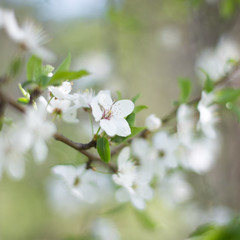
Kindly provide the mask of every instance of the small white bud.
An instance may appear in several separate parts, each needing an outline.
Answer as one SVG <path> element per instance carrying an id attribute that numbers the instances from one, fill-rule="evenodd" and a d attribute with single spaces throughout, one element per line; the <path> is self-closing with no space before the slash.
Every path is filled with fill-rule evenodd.
<path id="1" fill-rule="evenodd" d="M 145 125 L 149 131 L 154 131 L 158 129 L 162 124 L 161 119 L 155 116 L 155 114 L 152 114 L 148 116 L 145 121 Z"/>

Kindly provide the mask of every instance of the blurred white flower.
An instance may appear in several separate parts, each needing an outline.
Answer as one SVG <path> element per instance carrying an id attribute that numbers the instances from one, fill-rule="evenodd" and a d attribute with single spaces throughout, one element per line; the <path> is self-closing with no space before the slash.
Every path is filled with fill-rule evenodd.
<path id="1" fill-rule="evenodd" d="M 58 116 L 62 117 L 62 118 L 65 122 L 72 123 L 78 123 L 79 121 L 77 118 L 77 108 L 74 106 L 70 106 L 72 101 L 64 99 L 62 100 L 54 98 L 54 96 L 48 103 L 47 101 L 42 95 L 41 97 L 40 95 L 39 100 L 45 107 L 48 113 L 55 114 Z"/>
<path id="2" fill-rule="evenodd" d="M 99 218 L 95 220 L 92 225 L 92 232 L 94 239 L 99 240 L 120 240 L 120 236 L 118 231 L 115 226 L 110 220 L 103 218 Z"/>
<path id="3" fill-rule="evenodd" d="M 155 116 L 155 114 L 152 114 L 148 116 L 145 121 L 145 125 L 149 131 L 154 131 L 158 129 L 161 126 L 162 122 L 161 124 L 161 119 Z"/>
<path id="4" fill-rule="evenodd" d="M 196 127 L 195 111 L 193 107 L 190 106 L 185 104 L 181 104 L 178 109 L 177 112 L 177 134 L 179 141 L 183 144 L 187 145 L 191 144 L 194 135 L 194 131 Z"/>
<path id="5" fill-rule="evenodd" d="M 1 9 L 0 14 L 0 24 L 3 26 L 7 33 L 10 38 L 15 42 L 24 50 L 25 50 L 29 51 L 43 59 L 49 61 L 54 61 L 55 57 L 53 53 L 46 49 L 41 46 L 41 45 L 45 43 L 46 38 L 42 30 L 43 29 L 38 28 L 33 22 L 29 21 L 24 22 L 22 28 L 20 28 L 15 17 L 15 15 L 13 11 L 9 10 L 5 10 Z"/>
<path id="6" fill-rule="evenodd" d="M 61 84 L 61 85 L 57 87 L 53 86 L 49 86 L 48 89 L 56 98 L 61 99 L 66 99 L 69 94 L 70 93 L 72 89 L 72 85 L 71 82 L 66 81 Z"/>
<path id="7" fill-rule="evenodd" d="M 174 206 L 177 204 L 180 204 L 188 200 L 189 200 L 193 193 L 193 190 L 189 183 L 185 180 L 182 174 L 178 173 L 178 174 L 175 173 L 171 175 L 163 179 L 164 180 L 160 183 L 160 187 L 159 189 L 161 197 L 165 200 L 167 204 Z"/>
<path id="8" fill-rule="evenodd" d="M 21 179 L 24 175 L 25 171 L 25 154 L 29 147 L 28 143 L 25 143 L 25 136 L 21 134 L 21 133 L 14 129 L 14 131 L 11 131 L 7 133 L 2 134 L 0 137 L 0 180 L 2 175 L 3 171 L 6 171 L 10 177 L 17 180 Z"/>
<path id="9" fill-rule="evenodd" d="M 66 186 L 61 180 L 54 178 L 50 178 L 46 183 L 46 189 L 48 194 L 47 199 L 50 206 L 53 210 L 62 216 L 65 217 L 73 216 L 79 214 L 80 210 L 85 208 L 87 203 L 83 204 L 85 203 L 80 199 L 73 195 L 69 187 Z"/>
<path id="10" fill-rule="evenodd" d="M 178 166 L 178 163 L 176 155 L 176 151 L 179 145 L 178 139 L 177 139 L 175 135 L 170 135 L 165 131 L 159 131 L 161 132 L 157 132 L 153 137 L 153 145 L 158 151 L 158 157 L 159 167 L 168 169 L 169 168 L 174 168 Z M 155 169 L 158 170 L 158 168 Z"/>
<path id="11" fill-rule="evenodd" d="M 123 186 L 126 188 L 131 188 L 133 181 L 135 178 L 136 171 L 136 167 L 134 163 L 130 158 L 130 149 L 129 147 L 125 147 L 120 153 L 117 160 L 118 166 L 118 173 L 113 175 L 113 179 L 116 184 Z"/>
<path id="12" fill-rule="evenodd" d="M 130 100 L 120 100 L 116 102 L 113 102 L 111 98 L 110 93 L 107 91 L 100 91 L 97 96 L 93 99 L 91 103 L 92 113 L 94 117 L 96 122 L 100 121 L 100 127 L 110 136 L 118 135 L 119 136 L 125 137 L 131 134 L 131 130 L 128 123 L 125 119 L 125 117 L 129 115 L 134 109 L 134 103 Z"/>
<path id="13" fill-rule="evenodd" d="M 130 159 L 130 148 L 126 146 L 120 153 L 118 159 L 118 173 L 113 175 L 113 179 L 116 184 L 121 185 L 125 189 L 120 189 L 116 192 L 116 196 L 118 200 L 122 201 L 126 201 L 130 200 L 136 208 L 141 209 L 145 209 L 145 200 L 150 200 L 153 196 L 153 191 L 149 184 L 152 178 L 151 172 L 144 168 L 136 167 L 134 163 Z"/>
<path id="14" fill-rule="evenodd" d="M 33 108 L 28 108 L 24 117 L 25 118 L 24 122 L 24 126 L 22 130 L 23 135 L 22 138 L 26 141 L 28 140 L 33 152 L 34 157 L 36 161 L 40 162 L 44 161 L 47 157 L 48 152 L 48 148 L 46 142 L 46 141 L 50 139 L 56 131 L 56 129 L 55 125 L 51 122 L 46 120 L 46 113 L 45 109 L 43 105 L 39 104 L 37 111 Z M 26 137 L 27 135 L 28 137 L 27 139 Z"/>
<path id="15" fill-rule="evenodd" d="M 206 173 L 208 171 L 212 168 L 216 160 L 217 155 L 219 148 L 219 144 L 216 140 L 212 140 L 207 138 L 199 138 L 201 139 L 196 139 L 192 142 L 191 146 L 184 148 L 186 149 L 181 149 L 183 150 L 181 158 L 181 162 L 182 166 L 188 169 L 190 169 L 200 174 Z"/>
<path id="16" fill-rule="evenodd" d="M 156 172 L 156 168 L 158 164 L 156 161 L 158 158 L 158 151 L 153 147 L 150 144 L 147 140 L 140 138 L 135 138 L 131 143 L 132 155 L 138 159 L 140 164 L 141 168 L 143 168 L 147 171 L 148 171 L 151 176 L 153 176 Z M 163 167 L 162 167 L 157 170 L 158 172 L 158 176 L 162 175 L 163 177 L 165 172 Z"/>
<path id="17" fill-rule="evenodd" d="M 95 188 L 91 182 L 91 177 L 90 179 L 89 174 L 86 169 L 85 165 L 77 166 L 77 167 L 70 165 L 57 165 L 52 168 L 53 173 L 56 175 L 60 176 L 70 190 L 73 195 L 82 200 L 89 203 L 95 203 L 97 200 L 97 193 Z"/>
<path id="18" fill-rule="evenodd" d="M 236 42 L 228 38 L 221 38 L 218 44 L 215 49 L 210 48 L 203 50 L 203 51 L 199 56 L 196 62 L 196 66 L 197 72 L 202 79 L 205 79 L 205 75 L 198 69 L 202 69 L 208 73 L 210 77 L 213 81 L 217 81 L 218 80 L 223 76 L 231 69 L 233 65 L 228 63 L 229 60 L 232 59 L 238 60 L 240 56 L 240 52 L 239 47 Z"/>
<path id="19" fill-rule="evenodd" d="M 90 90 L 86 89 L 84 92 L 80 93 L 76 93 L 72 95 L 70 99 L 72 99 L 74 103 L 77 108 L 83 107 L 84 108 L 91 108 L 91 106 L 90 105 L 95 95 L 94 94 L 93 90 L 91 88 Z"/>
<path id="20" fill-rule="evenodd" d="M 202 92 L 201 100 L 199 102 L 197 107 L 200 115 L 199 118 L 198 125 L 198 129 L 200 129 L 207 137 L 212 138 L 216 138 L 217 134 L 216 128 L 215 125 L 218 120 L 217 114 L 216 109 L 217 111 L 217 105 L 213 104 L 214 97 L 214 93 L 210 93 Z"/>

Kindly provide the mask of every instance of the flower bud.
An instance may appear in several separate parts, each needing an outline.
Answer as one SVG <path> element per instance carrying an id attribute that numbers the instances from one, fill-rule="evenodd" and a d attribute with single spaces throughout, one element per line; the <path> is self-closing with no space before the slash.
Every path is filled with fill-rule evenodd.
<path id="1" fill-rule="evenodd" d="M 155 116 L 155 114 L 152 114 L 148 116 L 145 121 L 145 125 L 149 131 L 154 131 L 158 129 L 162 124 L 161 119 Z"/>

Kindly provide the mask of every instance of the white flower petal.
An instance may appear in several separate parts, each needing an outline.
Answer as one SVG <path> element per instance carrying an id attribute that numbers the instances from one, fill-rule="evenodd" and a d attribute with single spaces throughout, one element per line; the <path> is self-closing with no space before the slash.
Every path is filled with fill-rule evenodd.
<path id="1" fill-rule="evenodd" d="M 113 103 L 110 95 L 110 92 L 106 90 L 107 91 L 100 91 L 97 96 L 98 99 L 98 103 L 105 109 L 110 109 Z"/>
<path id="2" fill-rule="evenodd" d="M 130 157 L 130 147 L 125 147 L 120 153 L 118 157 L 118 165 L 121 165 L 128 161 Z"/>
<path id="3" fill-rule="evenodd" d="M 77 118 L 77 110 L 76 108 L 72 108 L 72 109 L 67 110 L 69 111 L 64 112 L 62 116 L 63 120 L 69 123 L 78 123 L 79 121 Z"/>
<path id="4" fill-rule="evenodd" d="M 33 150 L 34 158 L 38 163 L 42 163 L 45 159 L 46 160 L 48 152 L 48 148 L 44 140 L 40 139 L 36 140 L 35 141 L 35 142 L 33 146 Z"/>
<path id="5" fill-rule="evenodd" d="M 97 122 L 102 118 L 103 114 L 103 112 L 100 107 L 98 103 L 98 100 L 96 96 L 91 102 L 90 105 L 92 109 L 92 113 L 94 117 L 96 122 Z"/>
<path id="6" fill-rule="evenodd" d="M 114 116 L 114 117 L 119 118 L 123 118 L 129 115 L 134 109 L 134 103 L 130 100 L 122 100 L 115 102 L 112 106 L 112 112 Z"/>
<path id="7" fill-rule="evenodd" d="M 64 178 L 64 180 L 70 185 L 68 186 L 72 186 L 74 182 L 77 175 L 76 171 L 77 171 L 75 167 L 70 165 L 69 166 L 67 165 L 57 165 L 52 168 L 53 173 L 60 176 Z"/>
<path id="8" fill-rule="evenodd" d="M 121 118 L 117 119 L 113 118 L 109 121 L 115 122 L 114 123 L 117 127 L 116 135 L 120 136 L 125 137 L 131 134 L 131 130 L 128 123 L 124 118 Z"/>
<path id="9" fill-rule="evenodd" d="M 114 119 L 106 120 L 108 119 L 104 119 L 100 120 L 100 127 L 108 134 L 106 135 L 112 136 L 116 135 L 117 131 L 117 128 L 116 121 L 112 120 Z"/>

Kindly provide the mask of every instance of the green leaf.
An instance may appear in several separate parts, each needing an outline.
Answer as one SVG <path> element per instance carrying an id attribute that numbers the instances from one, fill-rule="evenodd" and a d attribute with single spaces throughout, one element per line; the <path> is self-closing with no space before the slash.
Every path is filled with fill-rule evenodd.
<path id="1" fill-rule="evenodd" d="M 144 130 L 145 130 L 145 127 L 131 127 L 131 134 L 123 139 L 126 140 L 127 140 L 137 135 Z"/>
<path id="2" fill-rule="evenodd" d="M 226 88 L 227 89 L 222 89 L 216 92 L 215 95 L 214 102 L 221 104 L 225 104 L 229 102 L 233 102 L 237 100 L 240 95 L 240 89 Z"/>
<path id="3" fill-rule="evenodd" d="M 238 122 L 240 122 L 240 108 L 235 104 L 229 102 L 229 103 L 226 104 L 227 109 L 231 110 L 231 111 L 237 115 Z"/>
<path id="4" fill-rule="evenodd" d="M 133 103 L 137 103 L 136 102 L 140 97 L 140 93 L 138 94 L 134 97 L 132 99 Z"/>
<path id="5" fill-rule="evenodd" d="M 120 100 L 122 99 L 122 93 L 119 91 L 115 92 L 117 93 L 117 97 L 119 101 Z"/>
<path id="6" fill-rule="evenodd" d="M 53 66 L 49 65 L 44 65 L 46 66 L 42 66 L 42 70 L 43 74 L 47 76 L 49 74 L 53 72 L 54 68 Z"/>
<path id="7" fill-rule="evenodd" d="M 28 104 L 29 102 L 30 101 L 26 98 L 18 98 L 18 100 L 16 100 L 20 103 L 24 104 Z"/>
<path id="8" fill-rule="evenodd" d="M 54 74 L 54 75 L 60 72 L 68 72 L 70 67 L 71 61 L 71 55 L 69 52 L 68 56 L 67 56 L 56 70 Z"/>
<path id="9" fill-rule="evenodd" d="M 187 102 L 191 92 L 191 81 L 188 79 L 181 78 L 183 79 L 179 79 L 178 81 L 180 89 L 180 97 L 179 102 L 181 103 L 185 103 Z"/>
<path id="10" fill-rule="evenodd" d="M 109 143 L 107 138 L 105 137 L 99 137 L 97 140 L 97 150 L 99 155 L 103 161 L 107 163 L 110 162 L 111 158 L 111 153 Z"/>
<path id="11" fill-rule="evenodd" d="M 23 96 L 28 100 L 30 100 L 30 96 L 29 92 L 28 92 L 24 89 L 20 83 L 19 84 L 19 88 Z"/>
<path id="12" fill-rule="evenodd" d="M 73 80 L 81 78 L 81 77 L 89 75 L 89 73 L 85 70 L 79 70 L 81 71 L 71 72 L 61 72 L 55 73 L 49 82 L 48 85 L 60 85 L 63 81 L 70 80 L 70 81 Z"/>
<path id="13" fill-rule="evenodd" d="M 205 224 L 200 226 L 192 233 L 191 233 L 189 237 L 195 237 L 200 236 L 210 231 L 214 230 L 214 229 L 216 226 L 212 224 Z"/>
<path id="14" fill-rule="evenodd" d="M 228 18 L 232 16 L 236 9 L 236 5 L 235 0 L 222 0 L 221 3 L 220 7 L 220 11 L 221 15 L 225 18 Z"/>
<path id="15" fill-rule="evenodd" d="M 22 65 L 22 60 L 21 58 L 17 58 L 13 60 L 10 65 L 10 69 L 9 72 L 10 70 L 10 75 L 14 77 L 19 73 L 23 64 Z"/>
<path id="16" fill-rule="evenodd" d="M 154 230 L 156 228 L 156 224 L 150 216 L 148 215 L 146 211 L 143 211 L 135 210 L 135 213 L 137 218 L 142 225 L 144 227 L 149 230 Z"/>
<path id="17" fill-rule="evenodd" d="M 126 117 L 126 121 L 127 121 L 130 127 L 134 126 L 135 120 L 135 114 L 133 111 L 131 114 Z"/>
<path id="18" fill-rule="evenodd" d="M 42 60 L 39 58 L 33 55 L 29 60 L 27 64 L 27 80 L 30 81 L 35 82 L 33 83 L 38 83 L 40 78 L 41 78 L 42 72 Z"/>
<path id="19" fill-rule="evenodd" d="M 208 93 L 212 91 L 214 88 L 214 83 L 212 79 L 210 78 L 209 74 L 202 69 L 201 70 L 203 74 L 204 74 L 206 78 L 205 80 L 203 89 Z"/>
<path id="20" fill-rule="evenodd" d="M 120 143 L 129 139 L 137 135 L 144 130 L 145 130 L 145 127 L 130 127 L 131 129 L 131 134 L 129 136 L 125 137 L 115 136 L 112 138 L 111 139 L 113 142 Z"/>
<path id="21" fill-rule="evenodd" d="M 135 106 L 134 111 L 133 111 L 135 114 L 145 109 L 148 109 L 148 107 L 144 105 L 138 105 L 140 106 Z"/>

